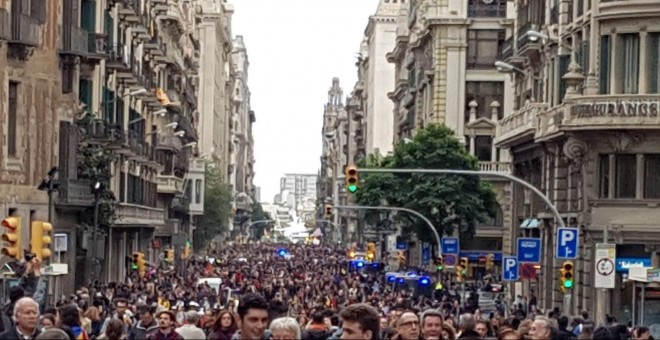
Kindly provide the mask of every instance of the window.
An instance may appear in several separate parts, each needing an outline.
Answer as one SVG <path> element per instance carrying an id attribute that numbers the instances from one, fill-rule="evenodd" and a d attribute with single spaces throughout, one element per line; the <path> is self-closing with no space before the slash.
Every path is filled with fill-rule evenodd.
<path id="1" fill-rule="evenodd" d="M 18 93 L 19 83 L 10 81 L 8 88 L 8 112 L 7 129 L 8 133 L 7 140 L 8 149 L 7 152 L 10 157 L 18 157 L 17 140 L 17 132 L 18 126 L 17 122 L 18 108 Z"/>
<path id="2" fill-rule="evenodd" d="M 468 30 L 468 42 L 467 65 L 467 69 L 493 69 L 495 61 L 497 60 L 499 49 L 504 40 L 504 31 L 500 30 Z"/>
<path id="3" fill-rule="evenodd" d="M 477 112 L 477 118 L 485 117 L 489 118 L 491 115 L 491 105 L 494 101 L 498 101 L 502 105 L 504 98 L 504 82 L 466 82 L 466 104 L 465 115 L 466 123 L 469 119 L 469 103 L 474 100 L 478 103 Z M 502 110 L 499 111 L 498 118 L 502 118 Z"/>
<path id="4" fill-rule="evenodd" d="M 611 56 L 610 50 L 611 36 L 607 35 L 601 36 L 600 53 L 600 67 L 599 72 L 600 94 L 609 94 L 610 92 L 611 82 L 610 78 Z"/>
<path id="5" fill-rule="evenodd" d="M 599 190 L 601 198 L 609 198 L 610 168 L 610 164 L 609 155 L 605 154 L 599 156 L 599 170 L 600 188 Z"/>
<path id="6" fill-rule="evenodd" d="M 660 199 L 660 154 L 647 154 L 644 158 L 644 165 L 645 170 L 644 177 L 644 198 L 653 199 Z"/>
<path id="7" fill-rule="evenodd" d="M 479 161 L 483 161 L 490 162 L 492 159 L 492 140 L 491 136 L 475 136 L 475 155 Z"/>
<path id="8" fill-rule="evenodd" d="M 197 179 L 195 183 L 195 203 L 197 204 L 201 204 L 201 200 L 202 188 L 202 181 L 201 179 Z"/>
<path id="9" fill-rule="evenodd" d="M 558 60 L 559 63 L 558 67 L 559 87 L 559 91 L 558 103 L 563 103 L 566 92 L 568 86 L 567 81 L 562 77 L 568 72 L 568 68 L 571 60 L 571 55 L 561 55 Z"/>
<path id="10" fill-rule="evenodd" d="M 468 0 L 468 17 L 506 17 L 507 0 L 495 0 L 486 2 L 482 0 Z"/>
<path id="11" fill-rule="evenodd" d="M 638 94 L 639 73 L 640 67 L 639 63 L 640 39 L 639 35 L 635 33 L 636 34 L 622 34 L 621 38 L 622 44 L 621 43 L 622 53 L 622 62 L 623 70 L 622 79 L 623 77 L 623 93 L 628 94 Z"/>
<path id="12" fill-rule="evenodd" d="M 633 154 L 628 154 L 622 155 L 620 154 L 615 156 L 615 169 L 616 173 L 615 182 L 615 198 L 636 198 L 636 182 L 637 156 Z"/>

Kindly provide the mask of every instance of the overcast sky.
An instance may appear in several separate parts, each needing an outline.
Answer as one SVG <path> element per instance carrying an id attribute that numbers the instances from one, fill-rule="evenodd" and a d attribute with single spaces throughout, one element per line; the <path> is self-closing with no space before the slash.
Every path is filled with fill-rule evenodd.
<path id="1" fill-rule="evenodd" d="M 323 106 L 327 101 L 327 93 L 333 77 L 339 77 L 346 97 L 357 79 L 356 58 L 369 16 L 375 12 L 379 0 L 229 0 L 235 7 L 232 28 L 234 35 L 243 35 L 249 58 L 249 85 L 251 93 L 251 104 L 256 116 L 254 128 L 256 168 L 255 184 L 261 188 L 261 202 L 272 202 L 274 195 L 279 192 L 279 179 L 286 173 L 318 173 L 322 146 L 321 135 Z"/>

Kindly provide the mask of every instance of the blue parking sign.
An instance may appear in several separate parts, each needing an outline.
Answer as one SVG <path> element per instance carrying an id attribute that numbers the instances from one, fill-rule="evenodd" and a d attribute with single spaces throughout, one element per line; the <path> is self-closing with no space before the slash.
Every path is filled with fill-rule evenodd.
<path id="1" fill-rule="evenodd" d="M 502 281 L 515 281 L 519 280 L 519 263 L 516 257 L 512 256 L 504 256 L 502 260 L 503 268 L 503 272 Z"/>
<path id="2" fill-rule="evenodd" d="M 542 244 L 540 238 L 518 238 L 517 247 L 517 258 L 519 263 L 540 263 L 542 255 Z"/>
<path id="3" fill-rule="evenodd" d="M 556 242 L 557 246 L 555 256 L 559 259 L 577 259 L 579 250 L 579 229 L 575 228 L 558 228 L 557 233 L 557 238 Z"/>

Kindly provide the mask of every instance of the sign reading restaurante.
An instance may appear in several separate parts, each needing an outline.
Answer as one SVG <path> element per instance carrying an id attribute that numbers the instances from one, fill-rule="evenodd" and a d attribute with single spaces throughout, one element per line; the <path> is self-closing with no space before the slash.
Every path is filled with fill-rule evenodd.
<path id="1" fill-rule="evenodd" d="M 588 103 L 576 103 L 571 109 L 571 116 L 578 118 L 601 117 L 658 117 L 660 110 L 660 100 L 648 100 L 608 100 L 596 101 Z"/>

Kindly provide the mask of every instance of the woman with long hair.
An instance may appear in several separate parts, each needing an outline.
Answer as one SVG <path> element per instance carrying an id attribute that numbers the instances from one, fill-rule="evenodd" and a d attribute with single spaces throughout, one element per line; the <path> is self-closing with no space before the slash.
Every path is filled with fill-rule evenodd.
<path id="1" fill-rule="evenodd" d="M 67 331 L 73 334 L 73 339 L 78 340 L 89 340 L 89 336 L 83 327 L 82 328 L 81 314 L 77 306 L 73 304 L 67 304 L 69 305 L 62 306 L 59 310 L 60 322 L 59 327 L 66 332 Z"/>
<path id="2" fill-rule="evenodd" d="M 224 310 L 219 312 L 214 324 L 212 328 L 211 334 L 209 336 L 209 340 L 231 340 L 233 336 L 236 332 L 238 328 L 236 320 L 234 316 L 229 310 Z"/>

